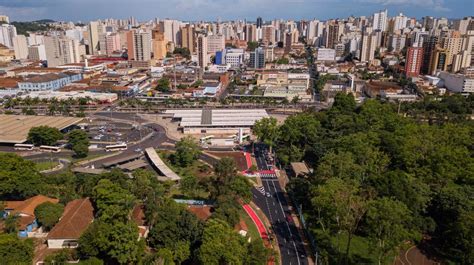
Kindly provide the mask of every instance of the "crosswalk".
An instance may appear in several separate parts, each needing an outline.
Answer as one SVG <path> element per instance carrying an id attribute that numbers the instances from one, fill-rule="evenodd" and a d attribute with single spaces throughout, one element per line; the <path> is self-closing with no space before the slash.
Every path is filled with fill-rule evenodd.
<path id="1" fill-rule="evenodd" d="M 277 177 L 277 175 L 273 173 L 260 173 L 260 177 L 263 179 L 276 179 Z"/>
<path id="2" fill-rule="evenodd" d="M 265 190 L 263 186 L 259 186 L 258 188 L 257 186 L 257 190 L 263 195 L 265 195 Z"/>

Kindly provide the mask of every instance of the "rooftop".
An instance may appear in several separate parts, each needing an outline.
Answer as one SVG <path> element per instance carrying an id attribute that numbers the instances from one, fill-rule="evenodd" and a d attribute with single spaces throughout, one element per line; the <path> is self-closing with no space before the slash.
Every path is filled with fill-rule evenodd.
<path id="1" fill-rule="evenodd" d="M 66 205 L 63 215 L 59 221 L 48 234 L 48 239 L 78 239 L 81 235 L 93 221 L 94 217 L 93 211 L 94 211 L 92 204 L 89 198 L 82 199 L 77 199 L 70 202 Z"/>
<path id="2" fill-rule="evenodd" d="M 22 214 L 31 216 L 35 216 L 34 212 L 36 208 L 36 207 L 45 202 L 58 203 L 59 201 L 58 199 L 50 198 L 46 196 L 41 195 L 37 195 L 37 196 L 32 197 L 23 201 L 7 201 L 5 207 L 6 209 L 10 210 L 14 214 Z"/>
<path id="3" fill-rule="evenodd" d="M 82 118 L 68 117 L 46 116 L 35 116 L 13 115 L 6 115 L 0 114 L 0 143 L 21 143 L 26 142 L 28 133 L 30 129 L 34 127 L 46 125 L 52 127 L 62 130 L 68 127 L 76 124 L 82 121 Z"/>
<path id="4" fill-rule="evenodd" d="M 173 118 L 180 119 L 180 127 L 219 126 L 239 126 L 246 127 L 253 126 L 257 120 L 268 117 L 266 110 L 262 109 L 209 109 L 204 110 L 167 110 L 165 114 L 171 114 Z"/>

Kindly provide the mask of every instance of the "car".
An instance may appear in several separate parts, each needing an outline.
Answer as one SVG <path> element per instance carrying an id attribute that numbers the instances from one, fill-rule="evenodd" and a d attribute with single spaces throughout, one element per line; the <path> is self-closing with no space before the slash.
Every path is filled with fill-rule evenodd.
<path id="1" fill-rule="evenodd" d="M 266 197 L 271 197 L 271 194 L 268 192 L 266 192 Z"/>

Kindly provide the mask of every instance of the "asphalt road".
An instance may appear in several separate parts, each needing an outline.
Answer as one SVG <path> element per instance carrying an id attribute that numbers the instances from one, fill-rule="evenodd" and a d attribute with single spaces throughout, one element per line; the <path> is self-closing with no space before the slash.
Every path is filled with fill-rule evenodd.
<path id="1" fill-rule="evenodd" d="M 306 254 L 302 240 L 295 225 L 291 216 L 291 212 L 283 191 L 275 174 L 265 173 L 261 175 L 263 188 L 253 189 L 253 200 L 257 205 L 265 214 L 271 223 L 274 236 L 276 236 L 278 240 L 281 255 L 282 263 L 286 265 L 307 264 Z M 269 166 L 266 161 L 260 146 L 260 150 L 255 152 L 255 157 L 257 161 L 258 170 L 270 170 Z"/>

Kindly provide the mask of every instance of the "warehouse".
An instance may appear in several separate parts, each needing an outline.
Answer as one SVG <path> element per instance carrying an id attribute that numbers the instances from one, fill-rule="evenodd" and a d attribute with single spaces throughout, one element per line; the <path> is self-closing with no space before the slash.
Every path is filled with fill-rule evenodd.
<path id="1" fill-rule="evenodd" d="M 241 128 L 245 134 L 249 133 L 256 121 L 268 117 L 266 110 L 262 109 L 205 109 L 201 110 L 168 110 L 164 113 L 173 120 L 179 123 L 179 127 L 184 134 L 215 134 L 219 135 L 228 134 L 237 134 Z"/>
<path id="2" fill-rule="evenodd" d="M 11 144 L 23 143 L 27 141 L 27 137 L 30 129 L 34 127 L 43 126 L 47 126 L 59 129 L 61 131 L 66 131 L 81 122 L 83 118 L 67 117 L 39 116 L 8 115 L 0 115 L 0 143 Z"/>

